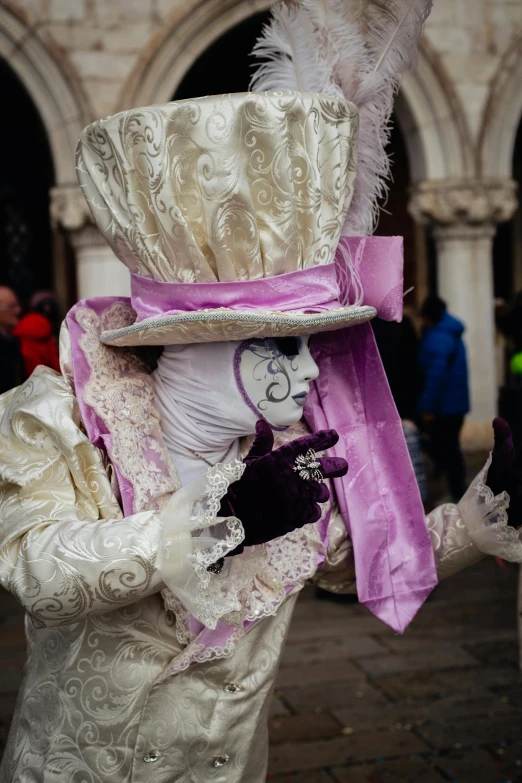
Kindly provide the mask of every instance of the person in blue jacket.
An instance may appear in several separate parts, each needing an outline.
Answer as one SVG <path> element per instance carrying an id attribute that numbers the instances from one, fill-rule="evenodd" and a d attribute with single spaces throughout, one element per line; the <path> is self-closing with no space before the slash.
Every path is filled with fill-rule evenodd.
<path id="1" fill-rule="evenodd" d="M 466 351 L 462 336 L 465 330 L 463 323 L 448 313 L 445 302 L 437 296 L 429 296 L 420 309 L 424 330 L 420 347 L 419 360 L 423 380 L 417 408 L 424 430 L 429 434 L 431 455 L 438 469 L 447 476 L 449 490 L 452 500 L 458 501 L 465 492 L 465 468 L 459 440 L 464 418 L 469 409 L 468 373 Z"/>

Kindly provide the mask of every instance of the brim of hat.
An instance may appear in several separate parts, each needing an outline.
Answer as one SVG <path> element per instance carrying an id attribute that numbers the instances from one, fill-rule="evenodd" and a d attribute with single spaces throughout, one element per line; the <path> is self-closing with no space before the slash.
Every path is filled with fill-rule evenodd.
<path id="1" fill-rule="evenodd" d="M 196 311 L 147 319 L 119 329 L 103 331 L 100 338 L 105 345 L 120 346 L 190 344 L 200 342 L 215 342 L 241 340 L 256 338 L 296 336 L 304 334 L 334 330 L 363 323 L 372 319 L 376 314 L 375 308 L 368 306 L 348 306 L 317 313 L 289 313 L 258 311 L 237 311 L 224 308 Z"/>

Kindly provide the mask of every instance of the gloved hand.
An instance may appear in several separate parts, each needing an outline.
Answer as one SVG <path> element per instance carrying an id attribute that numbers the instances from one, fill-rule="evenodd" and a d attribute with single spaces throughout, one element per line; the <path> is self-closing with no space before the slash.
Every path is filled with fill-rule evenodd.
<path id="1" fill-rule="evenodd" d="M 256 427 L 256 437 L 251 449 L 245 460 L 246 468 L 241 479 L 231 485 L 221 503 L 220 516 L 235 516 L 241 520 L 245 533 L 245 541 L 229 555 L 239 554 L 245 546 L 261 544 L 284 535 L 303 525 L 318 521 L 321 515 L 320 503 L 326 502 L 330 494 L 326 483 L 302 478 L 294 468 L 298 456 L 306 457 L 308 450 L 321 451 L 331 448 L 339 440 L 335 430 L 326 430 L 297 439 L 272 451 L 274 440 L 272 429 L 266 421 L 260 420 Z M 331 478 L 346 475 L 348 468 L 346 460 L 334 457 L 317 458 L 323 478 Z"/>
<path id="2" fill-rule="evenodd" d="M 510 425 L 502 418 L 496 417 L 493 422 L 494 436 L 494 446 L 492 454 L 492 461 L 488 471 L 486 483 L 496 496 L 505 490 L 510 496 L 510 504 L 507 512 L 509 525 L 517 528 L 522 525 L 522 455 L 514 446 Z"/>

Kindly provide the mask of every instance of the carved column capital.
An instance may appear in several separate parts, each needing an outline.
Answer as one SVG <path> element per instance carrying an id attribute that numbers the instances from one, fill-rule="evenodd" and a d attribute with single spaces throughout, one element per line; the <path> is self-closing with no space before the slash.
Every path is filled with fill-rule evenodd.
<path id="1" fill-rule="evenodd" d="M 100 258 L 104 257 L 105 253 L 99 254 L 100 249 L 109 252 L 110 257 L 114 256 L 105 238 L 95 225 L 91 223 L 87 223 L 80 229 L 71 231 L 70 236 L 73 248 L 77 251 L 95 251 Z"/>
<path id="2" fill-rule="evenodd" d="M 52 188 L 50 194 L 50 212 L 53 225 L 62 227 L 69 231 L 77 231 L 85 226 L 93 223 L 91 213 L 82 191 L 78 185 L 62 185 Z"/>
<path id="3" fill-rule="evenodd" d="M 490 178 L 468 178 L 466 179 L 444 179 L 420 181 L 412 187 L 408 208 L 415 221 L 422 224 L 433 224 L 441 226 L 449 226 L 453 225 L 466 226 L 492 225 L 509 220 L 517 209 L 517 183 L 513 180 L 505 180 Z"/>

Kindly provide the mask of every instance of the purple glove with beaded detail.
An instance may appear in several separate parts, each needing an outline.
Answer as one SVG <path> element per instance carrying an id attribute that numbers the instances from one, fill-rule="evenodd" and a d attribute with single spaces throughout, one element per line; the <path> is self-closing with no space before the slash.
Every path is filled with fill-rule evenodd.
<path id="1" fill-rule="evenodd" d="M 241 520 L 245 533 L 245 541 L 229 555 L 239 554 L 244 547 L 265 543 L 306 524 L 318 521 L 322 513 L 319 504 L 328 501 L 330 494 L 327 485 L 318 480 L 320 474 L 326 479 L 345 475 L 349 467 L 345 459 L 334 457 L 315 457 L 314 452 L 329 449 L 337 443 L 339 435 L 333 430 L 326 430 L 299 438 L 273 450 L 274 438 L 270 425 L 262 419 L 256 425 L 256 437 L 251 449 L 245 460 L 246 468 L 241 479 L 231 485 L 221 503 L 220 516 L 235 516 Z"/>
<path id="2" fill-rule="evenodd" d="M 492 461 L 488 471 L 486 483 L 496 496 L 505 490 L 509 495 L 510 503 L 507 511 L 508 517 L 508 524 L 513 527 L 518 528 L 522 525 L 522 455 L 514 446 L 510 425 L 503 419 L 498 417 L 493 420 L 494 438 L 494 446 L 492 454 Z"/>

